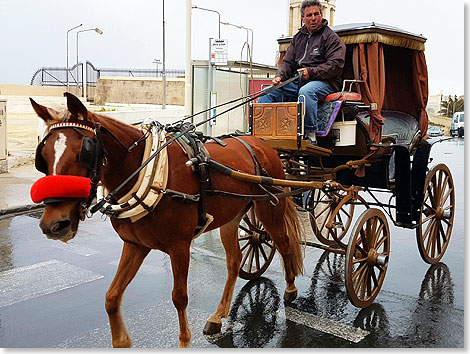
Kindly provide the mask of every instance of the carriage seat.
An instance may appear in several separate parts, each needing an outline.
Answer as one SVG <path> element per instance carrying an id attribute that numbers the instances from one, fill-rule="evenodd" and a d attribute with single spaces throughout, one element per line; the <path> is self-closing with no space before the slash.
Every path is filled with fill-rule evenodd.
<path id="1" fill-rule="evenodd" d="M 414 116 L 404 112 L 391 110 L 382 110 L 382 115 L 385 119 L 385 121 L 382 130 L 382 139 L 385 140 L 392 141 L 395 143 L 403 144 L 411 146 L 414 145 L 416 138 L 419 136 L 418 121 Z M 366 112 L 358 116 L 361 121 L 369 125 L 370 121 L 370 116 L 365 116 Z"/>
<path id="2" fill-rule="evenodd" d="M 337 92 L 328 95 L 320 101 L 325 102 L 327 102 L 339 100 L 344 101 L 361 101 L 361 96 L 359 93 L 353 92 Z"/>

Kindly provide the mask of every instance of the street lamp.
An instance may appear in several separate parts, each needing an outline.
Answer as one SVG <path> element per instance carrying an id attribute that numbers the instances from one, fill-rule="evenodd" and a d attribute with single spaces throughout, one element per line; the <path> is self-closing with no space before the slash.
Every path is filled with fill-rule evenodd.
<path id="1" fill-rule="evenodd" d="M 247 49 L 247 57 L 247 61 L 249 61 L 248 55 L 249 55 L 248 53 L 250 53 L 250 55 L 251 59 L 253 55 L 253 30 L 244 26 L 232 24 L 232 23 L 222 21 L 221 24 L 235 27 L 237 28 L 246 30 L 247 36 L 246 42 L 247 46 L 249 45 L 248 41 L 249 35 L 248 31 L 251 31 L 251 46 L 249 51 Z"/>
<path id="2" fill-rule="evenodd" d="M 67 31 L 66 52 L 67 50 L 66 61 L 66 74 L 67 90 L 68 93 L 69 89 L 69 49 L 68 51 L 69 45 L 68 47 L 69 42 L 68 38 L 69 32 L 83 25 L 81 24 L 80 24 L 68 30 Z"/>
<path id="3" fill-rule="evenodd" d="M 79 55 L 79 33 L 84 32 L 90 31 L 94 31 L 100 35 L 104 32 L 98 28 L 91 28 L 89 29 L 81 30 L 76 32 L 76 51 L 77 75 L 77 85 L 78 83 L 78 73 Z M 83 76 L 82 78 L 82 97 L 83 95 Z"/>
<path id="4" fill-rule="evenodd" d="M 219 21 L 218 26 L 218 39 L 220 39 L 220 23 L 221 25 L 220 17 L 220 13 L 218 11 L 205 8 L 199 7 L 196 5 L 192 5 L 192 8 L 197 9 L 203 10 L 205 11 L 214 12 L 218 14 Z"/>
<path id="5" fill-rule="evenodd" d="M 155 64 L 156 64 L 156 76 L 158 76 L 158 65 L 162 62 L 158 59 L 154 59 L 152 63 Z"/>

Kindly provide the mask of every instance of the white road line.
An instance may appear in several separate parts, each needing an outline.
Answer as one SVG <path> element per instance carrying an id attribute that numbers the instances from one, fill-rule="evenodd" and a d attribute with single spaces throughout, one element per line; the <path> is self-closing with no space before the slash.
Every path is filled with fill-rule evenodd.
<path id="1" fill-rule="evenodd" d="M 51 243 L 51 247 L 58 248 L 58 249 L 67 251 L 72 252 L 79 255 L 86 256 L 86 257 L 98 254 L 100 251 L 74 243 L 73 242 L 68 242 L 67 244 L 60 242 L 55 242 Z"/>
<path id="2" fill-rule="evenodd" d="M 333 335 L 335 336 L 352 342 L 357 343 L 364 339 L 370 332 L 362 329 L 350 326 L 324 318 L 296 309 L 289 307 L 285 307 L 285 314 L 282 310 L 277 313 L 281 316 L 290 321 L 301 324 L 316 330 Z"/>
<path id="3" fill-rule="evenodd" d="M 28 300 L 70 288 L 105 277 L 105 276 L 56 260 L 51 260 L 28 266 L 17 268 L 0 273 L 0 307 L 8 306 L 19 302 Z"/>
<path id="4" fill-rule="evenodd" d="M 138 271 L 139 274 L 146 274 L 155 275 L 162 274 L 166 272 L 163 268 L 159 268 L 152 265 L 142 264 Z M 116 260 L 114 261 L 107 263 L 109 264 L 118 267 L 120 260 Z"/>

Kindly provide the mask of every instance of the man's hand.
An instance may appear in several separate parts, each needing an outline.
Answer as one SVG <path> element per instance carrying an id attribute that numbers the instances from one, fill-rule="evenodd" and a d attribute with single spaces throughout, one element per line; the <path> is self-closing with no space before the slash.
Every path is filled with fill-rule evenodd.
<path id="1" fill-rule="evenodd" d="M 282 81 L 281 77 L 275 77 L 272 81 L 273 85 L 277 85 Z"/>
<path id="2" fill-rule="evenodd" d="M 309 76 L 307 68 L 301 68 L 296 71 L 301 72 L 302 72 L 302 79 L 304 80 L 308 80 L 309 78 Z"/>

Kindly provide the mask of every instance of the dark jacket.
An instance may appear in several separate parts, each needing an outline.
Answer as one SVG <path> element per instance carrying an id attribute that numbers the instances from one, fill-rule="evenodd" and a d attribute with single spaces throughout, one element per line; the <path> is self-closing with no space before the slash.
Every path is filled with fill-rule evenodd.
<path id="1" fill-rule="evenodd" d="M 339 37 L 328 25 L 327 20 L 323 19 L 322 26 L 310 35 L 304 25 L 293 38 L 291 43 L 279 67 L 277 74 L 284 81 L 295 75 L 298 68 L 308 68 L 309 80 L 319 80 L 326 81 L 337 90 L 340 90 L 342 86 L 342 71 L 344 64 L 346 50 L 346 46 Z"/>

